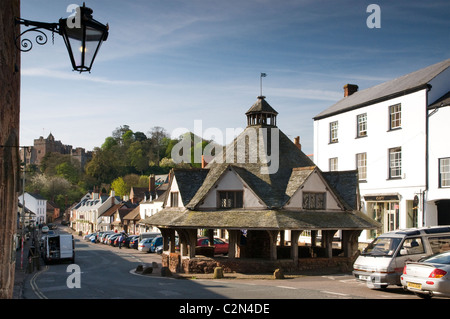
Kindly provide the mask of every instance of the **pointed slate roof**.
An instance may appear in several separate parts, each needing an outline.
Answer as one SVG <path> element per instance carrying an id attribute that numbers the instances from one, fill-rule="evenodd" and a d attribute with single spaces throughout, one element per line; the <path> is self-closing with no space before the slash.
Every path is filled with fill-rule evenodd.
<path id="1" fill-rule="evenodd" d="M 264 96 L 259 96 L 257 100 L 245 114 L 248 115 L 254 113 L 269 113 L 278 114 L 278 112 L 266 101 Z"/>
<path id="2" fill-rule="evenodd" d="M 254 192 L 265 204 L 269 208 L 279 208 L 290 198 L 286 193 L 286 188 L 292 173 L 292 168 L 314 166 L 312 160 L 307 156 L 282 132 L 277 128 L 266 128 L 262 125 L 254 125 L 247 128 L 212 161 L 206 167 L 209 171 L 204 181 L 190 203 L 186 207 L 190 209 L 196 209 L 202 200 L 212 188 L 230 165 Z M 259 156 L 251 157 L 255 154 L 270 154 L 272 143 L 276 143 L 273 146 L 278 148 L 278 169 L 272 174 L 266 173 L 274 163 L 268 162 L 268 158 L 264 156 Z M 262 132 L 258 129 L 267 129 L 267 139 L 255 143 L 247 136 L 256 136 L 257 139 L 262 138 Z M 271 130 L 277 130 L 278 138 L 276 141 L 271 141 Z M 245 155 L 242 151 L 242 146 L 245 146 Z M 228 156 L 233 152 L 233 156 Z"/>
<path id="3" fill-rule="evenodd" d="M 249 124 L 245 130 L 203 169 L 174 169 L 172 182 L 176 179 L 184 207 L 167 207 L 145 220 L 145 223 L 159 227 L 206 228 L 249 229 L 373 229 L 379 227 L 378 223 L 358 211 L 355 199 L 357 195 L 358 183 L 356 171 L 337 173 L 322 173 L 308 157 L 282 132 L 275 126 Z M 220 183 L 221 179 L 229 171 L 233 171 L 246 187 L 251 190 L 266 207 L 265 209 L 236 208 L 230 209 L 199 209 L 205 198 Z M 291 197 L 303 184 L 313 172 L 317 172 L 329 191 L 333 193 L 343 210 L 339 211 L 313 210 L 290 210 L 283 208 Z M 268 106 L 260 98 L 249 111 L 260 112 Z M 272 165 L 277 166 L 274 171 L 269 170 Z"/>

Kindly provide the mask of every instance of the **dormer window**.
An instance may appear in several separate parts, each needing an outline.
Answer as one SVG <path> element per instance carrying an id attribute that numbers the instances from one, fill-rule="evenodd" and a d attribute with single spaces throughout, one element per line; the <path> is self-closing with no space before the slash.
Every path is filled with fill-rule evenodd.
<path id="1" fill-rule="evenodd" d="M 243 191 L 218 191 L 218 207 L 221 208 L 242 208 L 243 206 Z"/>
<path id="2" fill-rule="evenodd" d="M 178 207 L 178 192 L 171 192 L 170 195 L 170 206 L 173 207 Z"/>
<path id="3" fill-rule="evenodd" d="M 325 209 L 325 193 L 321 193 L 303 192 L 303 209 Z"/>

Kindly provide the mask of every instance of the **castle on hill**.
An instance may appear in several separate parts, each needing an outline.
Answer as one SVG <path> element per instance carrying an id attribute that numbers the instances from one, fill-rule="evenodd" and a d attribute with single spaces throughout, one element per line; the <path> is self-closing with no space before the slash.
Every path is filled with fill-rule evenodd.
<path id="1" fill-rule="evenodd" d="M 79 161 L 82 169 L 84 166 L 92 156 L 92 151 L 87 151 L 83 148 L 79 147 L 75 148 L 71 145 L 64 145 L 61 141 L 55 140 L 55 139 L 51 132 L 47 138 L 40 136 L 39 139 L 34 139 L 34 145 L 30 147 L 27 147 L 26 160 L 26 165 L 40 165 L 45 155 L 52 152 L 62 154 L 66 154 L 70 155 L 75 159 Z M 20 148 L 20 153 L 21 161 L 24 162 L 24 152 L 25 148 Z"/>

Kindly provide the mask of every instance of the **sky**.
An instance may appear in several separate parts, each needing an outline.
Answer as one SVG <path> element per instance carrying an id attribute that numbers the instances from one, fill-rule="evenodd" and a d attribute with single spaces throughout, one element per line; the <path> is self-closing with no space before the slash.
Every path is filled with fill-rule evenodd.
<path id="1" fill-rule="evenodd" d="M 222 145 L 228 144 L 225 133 L 227 129 L 245 128 L 246 124 L 245 112 L 255 103 L 260 94 L 261 72 L 268 75 L 262 79 L 262 92 L 269 104 L 278 112 L 277 125 L 291 140 L 298 136 L 305 154 L 313 153 L 313 117 L 343 98 L 343 86 L 348 83 L 357 84 L 361 90 L 450 58 L 450 2 L 446 0 L 427 1 L 407 0 L 334 0 L 221 0 L 91 0 L 85 2 L 93 11 L 93 18 L 109 26 L 109 37 L 102 45 L 90 73 L 73 72 L 62 37 L 48 33 L 48 43 L 42 46 L 34 43 L 32 50 L 21 54 L 21 89 L 20 146 L 28 146 L 41 136 L 46 138 L 50 133 L 64 144 L 91 150 L 102 145 L 104 141 L 117 128 L 128 124 L 131 130 L 147 134 L 155 126 L 163 127 L 169 135 L 183 129 L 194 131 L 196 123 L 201 123 L 200 133 L 210 128 L 217 128 L 224 134 L 215 138 Z M 80 4 L 74 0 L 21 0 L 21 18 L 44 22 L 55 22 L 70 15 L 69 4 Z M 378 4 L 379 11 L 368 10 L 369 4 Z M 371 22 L 380 22 L 379 27 L 369 27 Z"/>

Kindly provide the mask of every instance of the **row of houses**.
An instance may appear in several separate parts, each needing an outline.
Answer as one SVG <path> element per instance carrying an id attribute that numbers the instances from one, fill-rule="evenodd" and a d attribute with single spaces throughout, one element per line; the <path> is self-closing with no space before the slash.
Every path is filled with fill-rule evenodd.
<path id="1" fill-rule="evenodd" d="M 450 144 L 448 140 L 450 133 L 449 125 L 450 117 L 450 59 L 448 59 L 361 91 L 356 84 L 345 84 L 343 99 L 314 116 L 314 162 L 325 171 L 336 171 L 357 169 L 361 202 L 361 210 L 369 217 L 381 223 L 383 227 L 377 231 L 364 232 L 361 239 L 366 241 L 383 232 L 404 228 L 450 224 Z"/>
<path id="2" fill-rule="evenodd" d="M 60 210 L 54 202 L 48 200 L 38 193 L 30 193 L 26 192 L 18 196 L 18 221 L 17 225 L 23 225 L 27 226 L 31 224 L 31 225 L 52 223 L 53 222 L 60 217 Z"/>
<path id="3" fill-rule="evenodd" d="M 149 178 L 149 187 L 132 187 L 130 191 L 130 195 L 122 198 L 115 195 L 115 191 L 111 190 L 109 194 L 103 194 L 97 191 L 89 192 L 77 203 L 69 209 L 70 213 L 69 222 L 72 229 L 79 233 L 85 234 L 97 231 L 123 231 L 130 234 L 139 234 L 145 232 L 157 230 L 141 222 L 141 221 L 162 209 L 165 191 L 168 183 L 168 175 L 151 175 Z"/>

